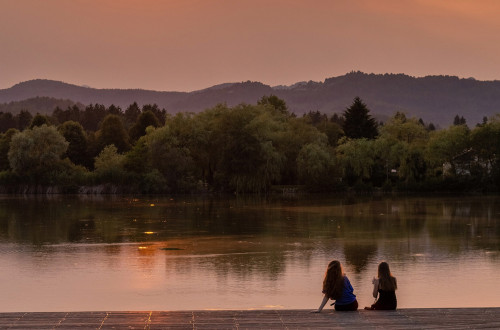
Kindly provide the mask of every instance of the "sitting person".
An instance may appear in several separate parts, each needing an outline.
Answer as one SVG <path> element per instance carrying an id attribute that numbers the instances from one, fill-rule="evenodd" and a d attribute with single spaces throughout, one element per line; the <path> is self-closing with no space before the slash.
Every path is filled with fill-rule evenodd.
<path id="1" fill-rule="evenodd" d="M 329 299 L 335 300 L 335 309 L 337 311 L 356 311 L 358 307 L 358 303 L 356 297 L 353 293 L 353 288 L 350 283 L 349 280 L 342 271 L 342 267 L 339 261 L 335 260 L 330 262 L 326 271 L 323 283 L 323 288 L 322 292 L 324 295 L 323 300 L 320 306 L 317 310 L 311 311 L 317 313 L 321 312 L 323 308 Z"/>
<path id="2" fill-rule="evenodd" d="M 387 262 L 380 262 L 378 269 L 378 278 L 374 278 L 372 282 L 374 286 L 373 290 L 373 294 L 374 298 L 378 298 L 374 304 L 369 307 L 365 307 L 365 309 L 370 310 L 395 310 L 397 306 L 397 301 L 395 291 L 397 288 L 397 282 L 395 277 L 391 273 Z"/>

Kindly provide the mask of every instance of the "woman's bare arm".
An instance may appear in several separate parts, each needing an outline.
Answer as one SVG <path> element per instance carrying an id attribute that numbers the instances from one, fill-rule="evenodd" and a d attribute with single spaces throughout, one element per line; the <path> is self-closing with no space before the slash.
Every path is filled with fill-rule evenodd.
<path id="1" fill-rule="evenodd" d="M 378 292 L 379 280 L 374 278 L 372 282 L 374 286 L 373 289 L 373 297 L 376 298 L 377 298 L 378 294 Z"/>
<path id="2" fill-rule="evenodd" d="M 328 302 L 329 298 L 326 294 L 325 294 L 323 298 L 322 302 L 320 306 L 317 310 L 313 310 L 312 312 L 316 313 L 320 313 L 327 302 Z"/>

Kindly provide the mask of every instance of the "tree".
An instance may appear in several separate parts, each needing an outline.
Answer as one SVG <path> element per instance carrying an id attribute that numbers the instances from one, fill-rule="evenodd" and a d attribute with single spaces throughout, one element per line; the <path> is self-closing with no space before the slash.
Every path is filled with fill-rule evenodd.
<path id="1" fill-rule="evenodd" d="M 477 156 L 477 162 L 476 167 L 478 172 L 478 176 L 483 177 L 500 177 L 500 170 L 497 168 L 500 161 L 500 122 L 498 118 L 493 117 L 491 121 L 484 121 L 484 123 L 476 127 L 472 130 L 470 135 L 471 141 L 471 145 L 475 155 Z"/>
<path id="2" fill-rule="evenodd" d="M 125 157 L 119 154 L 115 145 L 109 145 L 105 147 L 95 159 L 95 171 L 103 173 L 103 172 L 112 171 L 113 169 L 120 168 L 123 164 Z"/>
<path id="3" fill-rule="evenodd" d="M 31 129 L 35 127 L 39 127 L 43 125 L 47 125 L 47 126 L 51 124 L 49 119 L 47 116 L 43 115 L 37 113 L 33 118 L 32 120 L 29 128 Z"/>
<path id="4" fill-rule="evenodd" d="M 89 167 L 91 166 L 91 161 L 88 156 L 87 151 L 88 147 L 87 138 L 82 126 L 78 123 L 73 121 L 67 121 L 60 126 L 58 130 L 69 143 L 68 149 L 65 154 L 74 164 Z"/>
<path id="5" fill-rule="evenodd" d="M 17 128 L 22 131 L 23 130 L 29 126 L 32 121 L 33 117 L 32 115 L 29 111 L 25 110 L 21 110 L 19 114 L 16 117 L 17 124 Z"/>
<path id="6" fill-rule="evenodd" d="M 19 132 L 16 128 L 12 128 L 3 133 L 0 137 L 0 171 L 9 170 L 10 168 L 10 164 L 8 158 L 8 153 L 12 139 L 12 138 L 15 134 Z"/>
<path id="7" fill-rule="evenodd" d="M 36 126 L 31 129 L 27 129 L 12 136 L 11 146 L 8 155 L 10 166 L 15 173 L 22 175 L 28 180 L 33 179 L 35 184 L 44 179 L 49 179 L 49 172 L 57 172 L 57 168 L 61 165 L 61 157 L 67 149 L 69 143 L 64 138 L 53 126 L 41 125 L 43 126 Z"/>
<path id="8" fill-rule="evenodd" d="M 111 114 L 106 116 L 101 124 L 98 132 L 96 132 L 97 142 L 101 149 L 107 146 L 112 144 L 116 146 L 119 152 L 123 152 L 129 150 L 130 148 L 128 133 L 125 129 L 121 119 L 118 115 Z"/>
<path id="9" fill-rule="evenodd" d="M 221 147 L 216 145 L 215 138 L 218 134 L 217 121 L 219 119 L 218 114 L 221 114 L 216 110 L 210 109 L 198 114 L 184 113 L 178 113 L 174 116 L 170 116 L 164 124 L 169 127 L 172 135 L 175 136 L 178 146 L 186 146 L 190 151 L 190 155 L 193 161 L 193 176 L 204 183 L 211 185 L 213 184 L 213 174 L 217 165 L 217 160 L 219 157 L 215 155 Z"/>
<path id="10" fill-rule="evenodd" d="M 95 159 L 95 172 L 98 177 L 101 181 L 115 183 L 122 183 L 125 173 L 123 165 L 124 165 L 125 157 L 124 155 L 118 153 L 117 148 L 113 145 L 109 145 L 104 147 L 100 153 Z"/>
<path id="11" fill-rule="evenodd" d="M 8 129 L 17 127 L 16 122 L 14 117 L 11 112 L 7 112 L 5 113 L 0 113 L 0 132 L 6 132 Z"/>
<path id="12" fill-rule="evenodd" d="M 118 105 L 118 107 L 113 104 L 112 104 L 108 107 L 107 112 L 107 114 L 117 115 L 119 116 L 123 114 L 123 113 L 120 107 Z"/>
<path id="13" fill-rule="evenodd" d="M 230 186 L 237 192 L 266 192 L 269 188 L 272 182 L 279 177 L 283 161 L 282 156 L 276 149 L 271 141 L 262 140 L 257 132 L 253 131 L 254 126 L 249 122 L 242 121 L 240 126 L 236 126 L 230 133 L 230 138 L 223 151 L 221 168 L 224 176 L 230 179 Z M 237 117 L 244 110 L 239 108 L 234 110 Z"/>
<path id="14" fill-rule="evenodd" d="M 483 116 L 482 123 L 479 125 L 486 125 L 488 122 L 488 117 L 487 116 Z"/>
<path id="15" fill-rule="evenodd" d="M 127 126 L 127 127 L 131 127 L 137 120 L 137 119 L 141 113 L 141 111 L 137 103 L 135 102 L 129 106 L 125 111 L 124 116 L 125 114 L 125 119 Z"/>
<path id="16" fill-rule="evenodd" d="M 334 158 L 327 146 L 311 143 L 304 146 L 299 153 L 297 159 L 297 164 L 299 179 L 304 184 L 310 189 L 315 191 L 326 190 L 332 190 L 334 184 L 336 179 L 340 178 L 340 175 L 336 175 Z"/>
<path id="17" fill-rule="evenodd" d="M 156 128 L 160 126 L 160 122 L 152 111 L 148 110 L 140 114 L 138 118 L 136 123 L 132 126 L 129 132 L 129 135 L 132 141 L 137 141 L 141 136 L 145 135 L 147 126 L 152 126 Z"/>
<path id="18" fill-rule="evenodd" d="M 78 106 L 76 105 L 72 105 L 74 106 L 68 106 L 66 110 L 62 110 L 61 108 L 57 107 L 55 109 L 52 114 L 52 118 L 54 118 L 56 122 L 61 123 L 63 123 L 67 121 L 71 121 L 80 122 L 81 118 L 81 112 Z"/>
<path id="19" fill-rule="evenodd" d="M 345 174 L 351 184 L 362 179 L 371 179 L 372 168 L 375 163 L 375 153 L 374 140 L 370 140 L 363 138 L 359 139 L 345 140 L 336 149 L 338 156 L 344 167 Z"/>
<path id="20" fill-rule="evenodd" d="M 330 121 L 337 124 L 341 127 L 343 127 L 344 123 L 344 119 L 343 116 L 339 116 L 337 113 L 334 113 L 330 119 Z"/>
<path id="21" fill-rule="evenodd" d="M 98 130 L 99 125 L 106 115 L 106 109 L 104 105 L 97 104 L 93 105 L 91 104 L 86 107 L 82 115 L 82 119 L 80 123 L 81 123 L 85 130 L 94 132 Z"/>
<path id="22" fill-rule="evenodd" d="M 225 105 L 220 104 L 212 108 L 194 115 L 192 119 L 186 114 L 179 113 L 168 120 L 167 124 L 175 131 L 177 136 L 184 136 L 186 145 L 190 145 L 191 154 L 195 163 L 201 180 L 213 188 L 215 181 L 215 175 L 218 171 L 221 163 L 221 158 L 227 135 L 225 128 L 222 124 L 230 109 Z"/>
<path id="23" fill-rule="evenodd" d="M 382 134 L 375 140 L 374 147 L 375 157 L 379 163 L 378 167 L 384 171 L 383 176 L 384 182 L 387 182 L 390 178 L 390 174 L 392 169 L 396 169 L 398 171 L 402 161 L 401 157 L 402 158 L 408 148 L 408 143 L 404 142 L 388 137 Z"/>
<path id="24" fill-rule="evenodd" d="M 317 111 L 315 112 L 311 111 L 308 113 L 303 115 L 303 120 L 317 128 L 320 132 L 325 133 L 328 138 L 328 144 L 331 146 L 336 146 L 339 139 L 343 134 L 341 126 L 336 122 L 332 120 L 329 120 L 327 115 Z"/>
<path id="25" fill-rule="evenodd" d="M 288 108 L 285 101 L 276 96 L 271 94 L 270 96 L 264 96 L 259 100 L 257 104 L 260 105 L 268 105 L 283 114 L 289 114 Z"/>
<path id="26" fill-rule="evenodd" d="M 192 121 L 184 115 L 177 115 L 167 122 L 181 145 L 189 146 L 194 163 L 198 166 L 200 172 L 197 172 L 206 182 L 217 189 L 235 192 L 266 192 L 272 183 L 276 182 L 279 178 L 284 165 L 284 155 L 280 147 L 285 145 L 286 139 L 284 135 L 287 121 L 296 119 L 266 106 L 258 105 L 241 105 L 231 108 L 224 105 L 220 105 L 194 116 Z"/>
<path id="27" fill-rule="evenodd" d="M 328 119 L 327 115 L 322 113 L 319 111 L 310 111 L 302 116 L 309 124 L 311 124 L 316 127 L 322 123 L 328 121 Z"/>
<path id="28" fill-rule="evenodd" d="M 470 142 L 470 137 L 469 130 L 466 125 L 459 125 L 457 126 L 452 126 L 445 130 L 436 131 L 431 134 L 430 139 L 427 145 L 427 157 L 433 166 L 442 169 L 447 163 L 450 167 L 448 171 L 452 176 L 457 174 L 458 165 L 463 162 L 465 155 L 469 154 Z M 468 168 L 469 164 L 464 165 Z"/>
<path id="29" fill-rule="evenodd" d="M 383 176 L 385 180 L 389 180 L 389 174 L 392 169 L 396 169 L 400 179 L 404 181 L 421 181 L 425 175 L 426 169 L 426 165 L 423 155 L 423 151 L 429 138 L 429 134 L 422 120 L 418 120 L 415 118 L 407 118 L 404 113 L 397 112 L 394 116 L 389 119 L 380 129 L 380 133 L 375 142 L 375 149 L 379 164 L 377 168 L 385 170 Z"/>
<path id="30" fill-rule="evenodd" d="M 152 104 L 154 105 L 148 104 L 142 106 L 142 112 L 150 111 L 154 113 L 157 118 L 160 122 L 161 125 L 164 125 L 165 123 L 167 113 L 165 109 L 162 109 L 160 110 L 157 104 Z"/>
<path id="31" fill-rule="evenodd" d="M 461 125 L 466 125 L 466 120 L 462 115 L 461 117 L 457 115 L 454 118 L 453 126 L 454 125 L 456 126 Z"/>
<path id="32" fill-rule="evenodd" d="M 275 146 L 284 155 L 284 162 L 281 175 L 282 184 L 298 184 L 298 179 L 297 158 L 300 151 L 304 145 L 311 143 L 322 145 L 328 144 L 328 137 L 313 126 L 308 124 L 300 118 L 289 118 L 283 125 L 283 127 L 276 138 Z"/>
<path id="33" fill-rule="evenodd" d="M 345 135 L 349 138 L 356 139 L 365 138 L 370 139 L 374 139 L 378 134 L 376 121 L 369 115 L 369 110 L 359 97 L 355 97 L 351 106 L 345 110 L 343 114 L 344 120 L 343 128 Z"/>
<path id="34" fill-rule="evenodd" d="M 126 170 L 132 172 L 132 173 L 143 174 L 151 170 L 151 160 L 149 154 L 149 149 L 146 144 L 146 140 L 143 136 L 135 143 L 132 149 L 125 154 L 124 167 Z"/>
<path id="35" fill-rule="evenodd" d="M 414 182 L 418 182 L 422 181 L 425 177 L 427 169 L 427 163 L 425 160 L 424 149 L 417 146 L 410 146 L 412 145 L 406 147 L 399 155 L 400 165 L 398 173 L 399 177 L 403 179 L 407 182 L 413 181 Z"/>
<path id="36" fill-rule="evenodd" d="M 164 177 L 169 188 L 176 192 L 186 192 L 193 188 L 194 183 L 193 176 L 193 167 L 194 165 L 190 150 L 187 147 L 180 144 L 178 139 L 172 131 L 169 126 L 163 126 L 159 128 L 148 127 L 147 133 L 139 142 L 143 140 L 148 149 L 148 157 L 144 157 L 151 162 L 151 167 L 159 172 Z"/>
<path id="37" fill-rule="evenodd" d="M 424 144 L 428 141 L 429 136 L 428 132 L 423 124 L 415 118 L 408 119 L 403 113 L 397 112 L 394 116 L 387 121 L 380 129 L 380 137 L 382 137 L 391 140 L 403 142 L 410 144 L 418 143 L 419 144 Z"/>

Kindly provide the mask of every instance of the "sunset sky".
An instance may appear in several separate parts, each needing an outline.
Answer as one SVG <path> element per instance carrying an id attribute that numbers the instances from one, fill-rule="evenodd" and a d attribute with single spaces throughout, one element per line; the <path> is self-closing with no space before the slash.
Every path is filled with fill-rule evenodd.
<path id="1" fill-rule="evenodd" d="M 322 81 L 326 78 L 357 70 L 369 73 L 404 73 L 414 76 L 446 74 L 485 80 L 500 80 L 500 1 L 490 0 L 271 0 L 0 0 L 0 88 L 7 88 L 19 82 L 39 78 L 51 79 L 99 88 L 138 88 L 168 91 L 191 91 L 226 82 L 259 81 L 269 85 L 290 84 L 306 80 Z"/>

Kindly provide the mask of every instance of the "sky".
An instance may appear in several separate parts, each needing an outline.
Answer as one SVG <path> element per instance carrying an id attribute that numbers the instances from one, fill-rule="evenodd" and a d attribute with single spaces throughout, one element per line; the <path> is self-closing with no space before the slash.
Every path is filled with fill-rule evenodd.
<path id="1" fill-rule="evenodd" d="M 138 88 L 165 91 L 192 91 L 227 82 L 258 81 L 270 85 L 288 85 L 301 81 L 317 81 L 359 70 L 368 73 L 403 73 L 413 76 L 450 75 L 481 80 L 500 80 L 500 1 L 492 0 L 218 0 L 0 0 L 0 88 L 8 88 L 19 82 L 35 79 L 49 79 L 98 88 Z"/>

